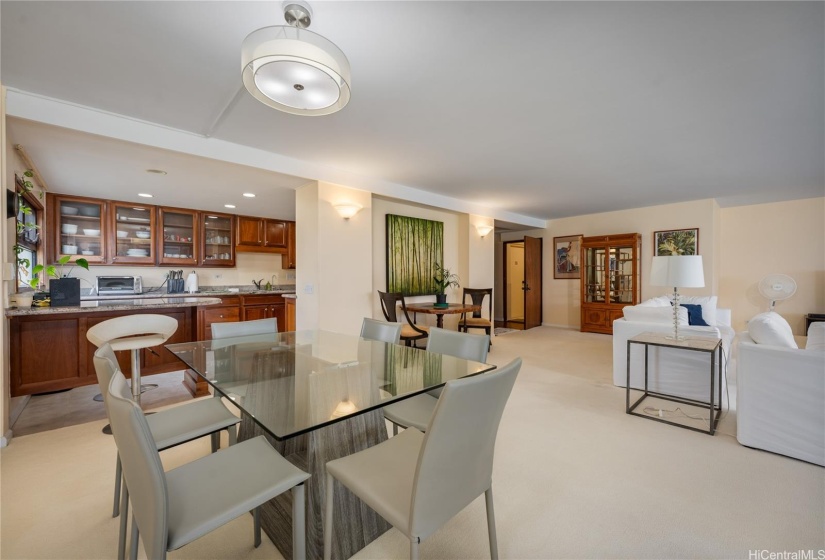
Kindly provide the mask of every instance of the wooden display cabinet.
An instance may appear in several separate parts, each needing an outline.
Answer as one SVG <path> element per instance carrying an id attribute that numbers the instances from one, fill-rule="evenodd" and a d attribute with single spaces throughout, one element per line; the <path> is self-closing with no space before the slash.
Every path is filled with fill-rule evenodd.
<path id="1" fill-rule="evenodd" d="M 227 214 L 204 212 L 199 214 L 200 218 L 200 266 L 217 267 L 235 267 L 235 216 Z"/>
<path id="2" fill-rule="evenodd" d="M 155 207 L 128 203 L 110 202 L 108 206 L 109 227 L 108 232 L 108 245 L 109 255 L 108 262 L 119 265 L 150 265 L 155 264 Z"/>
<path id="3" fill-rule="evenodd" d="M 106 202 L 98 199 L 61 195 L 47 194 L 47 221 L 45 227 L 47 243 L 46 258 L 49 263 L 57 262 L 63 255 L 71 255 L 71 262 L 84 257 L 90 264 L 104 264 L 108 262 L 108 239 L 107 206 Z"/>
<path id="4" fill-rule="evenodd" d="M 581 249 L 581 331 L 612 334 L 612 322 L 623 316 L 623 310 L 625 306 L 638 304 L 641 296 L 640 276 L 641 235 L 636 233 L 606 236 L 583 237 Z"/>
<path id="5" fill-rule="evenodd" d="M 162 207 L 158 207 L 158 221 L 157 246 L 158 264 L 177 266 L 197 266 L 200 261 L 199 230 L 199 212 L 192 210 Z"/>

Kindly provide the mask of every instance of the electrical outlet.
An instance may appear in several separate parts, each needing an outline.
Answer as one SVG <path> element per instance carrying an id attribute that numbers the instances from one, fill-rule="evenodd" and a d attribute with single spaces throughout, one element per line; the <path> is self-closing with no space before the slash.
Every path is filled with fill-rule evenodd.
<path id="1" fill-rule="evenodd" d="M 213 275 L 215 279 L 220 279 L 222 278 L 222 274 L 218 273 L 217 273 Z"/>
<path id="2" fill-rule="evenodd" d="M 314 286 L 311 284 L 306 284 L 304 288 L 304 293 L 307 294 L 313 294 L 314 290 Z"/>

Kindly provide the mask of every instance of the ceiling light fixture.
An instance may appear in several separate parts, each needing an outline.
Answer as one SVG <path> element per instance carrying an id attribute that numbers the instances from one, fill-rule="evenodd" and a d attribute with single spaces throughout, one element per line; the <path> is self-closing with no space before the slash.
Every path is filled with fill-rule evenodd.
<path id="1" fill-rule="evenodd" d="M 479 235 L 483 238 L 488 234 L 494 229 L 493 226 L 487 225 L 476 225 L 476 228 Z"/>
<path id="2" fill-rule="evenodd" d="M 351 218 L 361 210 L 363 206 L 353 203 L 343 203 L 341 204 L 334 205 L 334 207 L 341 217 L 348 221 Z"/>
<path id="3" fill-rule="evenodd" d="M 140 197 L 147 198 L 153 198 L 153 195 L 148 193 L 138 193 L 139 198 Z"/>
<path id="4" fill-rule="evenodd" d="M 243 196 L 249 198 L 254 198 L 257 196 L 253 193 L 243 193 Z"/>
<path id="5" fill-rule="evenodd" d="M 311 22 L 312 11 L 309 5 L 301 0 L 288 0 L 282 5 L 287 26 L 274 26 L 258 29 L 247 36 L 242 45 L 242 77 L 244 85 L 251 95 L 268 106 L 294 115 L 318 116 L 334 113 L 345 107 L 349 101 L 351 75 L 349 62 L 343 52 L 334 44 L 322 36 L 307 30 Z"/>
<path id="6" fill-rule="evenodd" d="M 232 209 L 236 208 L 236 206 L 232 204 L 225 204 L 224 206 L 227 208 Z"/>

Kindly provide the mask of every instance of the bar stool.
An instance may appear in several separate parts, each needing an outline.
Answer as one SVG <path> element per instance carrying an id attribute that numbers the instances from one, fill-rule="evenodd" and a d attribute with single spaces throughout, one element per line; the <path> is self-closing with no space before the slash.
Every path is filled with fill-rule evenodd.
<path id="1" fill-rule="evenodd" d="M 98 347 L 108 342 L 114 351 L 131 350 L 131 391 L 133 400 L 140 405 L 141 392 L 140 375 L 140 350 L 163 344 L 177 331 L 178 323 L 176 319 L 164 315 L 150 314 L 140 314 L 128 316 L 118 317 L 101 322 L 88 329 L 86 335 L 88 340 Z"/>

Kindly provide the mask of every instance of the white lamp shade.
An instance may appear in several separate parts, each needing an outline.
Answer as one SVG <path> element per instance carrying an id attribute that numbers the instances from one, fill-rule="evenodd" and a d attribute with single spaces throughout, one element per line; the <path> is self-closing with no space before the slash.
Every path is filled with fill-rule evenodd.
<path id="1" fill-rule="evenodd" d="M 361 210 L 363 206 L 353 203 L 342 203 L 334 206 L 335 210 L 339 213 L 340 216 L 347 220 L 351 218 Z"/>
<path id="2" fill-rule="evenodd" d="M 705 287 L 702 256 L 697 255 L 690 256 L 657 256 L 653 257 L 650 279 L 651 286 L 665 286 L 685 288 Z"/>
<path id="3" fill-rule="evenodd" d="M 476 225 L 476 228 L 478 233 L 481 237 L 485 237 L 488 234 L 494 229 L 493 226 L 487 225 Z"/>
<path id="4" fill-rule="evenodd" d="M 287 26 L 272 26 L 256 30 L 247 36 L 242 45 L 242 76 L 245 87 L 256 99 L 269 106 L 292 114 L 316 116 L 330 114 L 340 110 L 350 101 L 350 65 L 344 53 L 334 44 L 322 36 L 308 30 Z"/>

